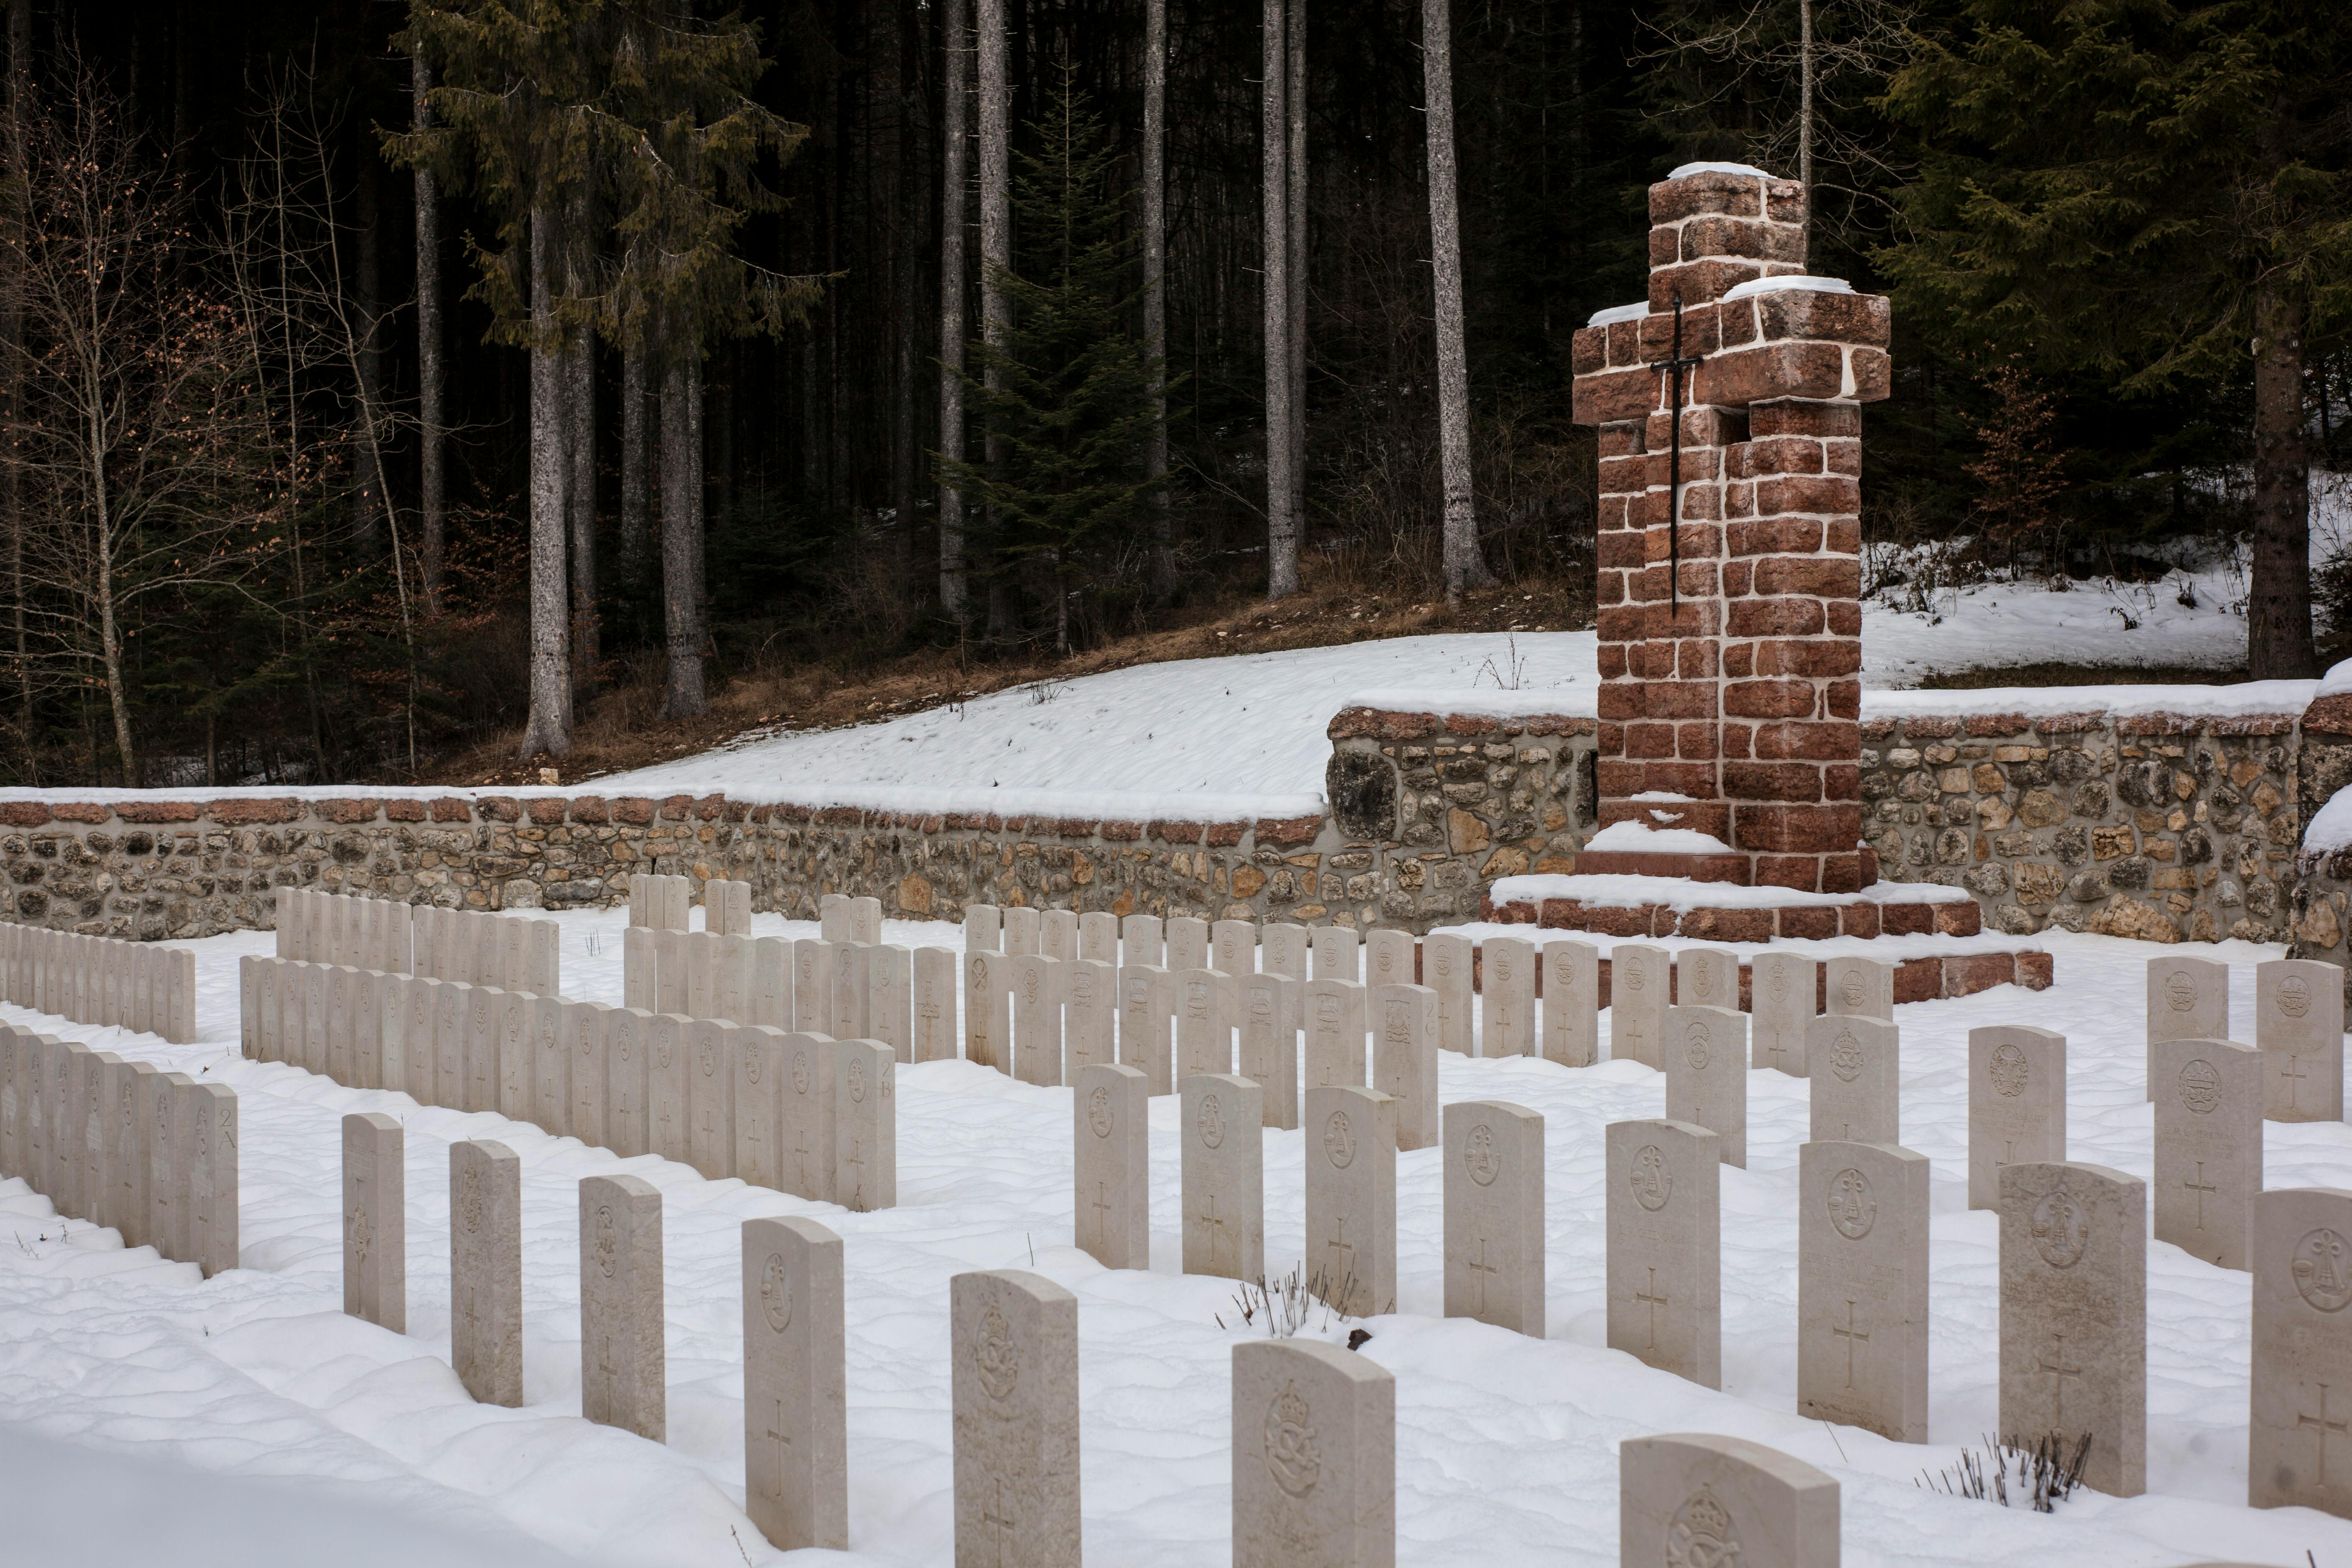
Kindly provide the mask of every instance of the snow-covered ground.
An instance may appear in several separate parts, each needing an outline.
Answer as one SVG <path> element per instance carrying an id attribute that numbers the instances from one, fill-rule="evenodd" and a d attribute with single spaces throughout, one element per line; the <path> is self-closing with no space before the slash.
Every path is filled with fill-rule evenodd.
<path id="1" fill-rule="evenodd" d="M 954 1062 L 901 1073 L 899 1208 L 859 1216 L 647 1158 L 625 1161 L 494 1116 L 432 1109 L 236 1056 L 235 959 L 270 942 L 247 932 L 197 942 L 202 1044 L 182 1047 L 5 1008 L 0 1016 L 232 1085 L 241 1096 L 244 1268 L 210 1281 L 77 1222 L 64 1227 L 21 1183 L 0 1184 L 0 1563 L 35 1564 L 588 1562 L 727 1568 L 777 1560 L 741 1515 L 739 1222 L 755 1215 L 812 1214 L 846 1237 L 851 1554 L 793 1560 L 944 1565 L 951 1560 L 947 1280 L 969 1268 L 1034 1267 L 1079 1295 L 1085 1530 L 1090 1563 L 1207 1568 L 1228 1558 L 1230 1283 L 1181 1276 L 1173 1101 L 1154 1102 L 1153 1270 L 1108 1272 L 1070 1247 L 1069 1096 Z M 1546 1117 L 1549 1336 L 1539 1340 L 1440 1317 L 1441 1179 L 1434 1150 L 1399 1157 L 1400 1314 L 1373 1320 L 1365 1352 L 1397 1373 L 1400 1563 L 1611 1565 L 1615 1562 L 1616 1444 L 1629 1435 L 1694 1429 L 1748 1436 L 1823 1467 L 1843 1481 L 1846 1563 L 2152 1568 L 2212 1559 L 2337 1568 L 2352 1560 L 2352 1524 L 2305 1511 L 2245 1510 L 2248 1279 L 2149 1246 L 2148 1497 L 2083 1497 L 2048 1517 L 1931 1494 L 1916 1485 L 1996 1425 L 1996 1224 L 1965 1208 L 1965 1031 L 1975 1024 L 2027 1019 L 2070 1036 L 2072 1155 L 2148 1175 L 2151 1115 L 2140 1090 L 2144 945 L 2053 931 L 2057 986 L 1905 1006 L 1904 1140 L 1934 1161 L 1932 1443 L 1911 1447 L 1794 1415 L 1796 1166 L 1807 1085 L 1767 1071 L 1750 1077 L 1750 1170 L 1723 1170 L 1723 1393 L 1697 1388 L 1603 1349 L 1602 1125 L 1663 1112 L 1662 1078 L 1628 1061 L 1570 1071 L 1539 1060 L 1443 1058 L 1443 1097 L 1516 1100 Z M 658 1446 L 579 1420 L 575 1182 L 624 1167 L 665 1192 L 670 1439 Z M 465 1136 L 502 1139 L 524 1160 L 526 1408 L 472 1405 L 447 1367 L 447 1142 Z M 407 1126 L 409 1336 L 341 1316 L 338 1121 L 349 1110 L 383 1110 Z M 2334 1123 L 2268 1127 L 2269 1184 L 2352 1186 L 2352 1128 Z M 1289 1268 L 1302 1251 L 1300 1133 L 1265 1132 L 1268 1265 Z M 562 914 L 568 993 L 618 1000 L 618 912 Z M 2252 964 L 2276 950 L 2228 943 L 2236 1019 L 2251 1017 Z M 891 925 L 887 941 L 952 942 L 947 927 Z M 762 915 L 761 932 L 809 930 Z"/>

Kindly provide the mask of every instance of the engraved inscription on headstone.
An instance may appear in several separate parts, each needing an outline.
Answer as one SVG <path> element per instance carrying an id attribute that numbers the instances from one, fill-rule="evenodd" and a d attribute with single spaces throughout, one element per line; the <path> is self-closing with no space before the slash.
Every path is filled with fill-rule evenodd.
<path id="1" fill-rule="evenodd" d="M 2000 1170 L 2010 1164 L 2062 1162 L 2066 1154 L 2066 1040 L 2062 1034 L 2026 1026 L 1998 1026 L 1971 1029 L 1969 1039 L 1969 1206 L 1972 1209 L 1998 1209 Z"/>
<path id="2" fill-rule="evenodd" d="M 2000 1173 L 2000 1431 L 2021 1434 L 2060 1434 L 2069 1447 L 2085 1432 L 2094 1439 L 2082 1477 L 2093 1489 L 2119 1498 L 2140 1495 L 2145 1479 L 2147 1192 L 2140 1180 L 2105 1167 L 2071 1161 L 2010 1164 Z"/>

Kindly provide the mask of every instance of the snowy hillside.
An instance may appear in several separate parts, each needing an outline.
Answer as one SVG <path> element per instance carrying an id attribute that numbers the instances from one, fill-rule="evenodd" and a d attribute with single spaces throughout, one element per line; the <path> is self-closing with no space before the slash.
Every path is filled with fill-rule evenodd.
<path id="1" fill-rule="evenodd" d="M 809 1214 L 846 1238 L 850 1553 L 824 1562 L 941 1566 L 951 1561 L 947 1280 L 966 1268 L 1033 1266 L 1079 1296 L 1087 1559 L 1139 1568 L 1213 1568 L 1229 1561 L 1231 1302 L 1231 1282 L 1181 1275 L 1175 1101 L 1153 1104 L 1152 1270 L 1108 1272 L 1070 1246 L 1070 1096 L 955 1062 L 904 1069 L 898 1114 L 900 1207 L 864 1215 L 555 1139 L 497 1116 L 429 1108 L 235 1056 L 235 957 L 269 943 L 247 932 L 199 942 L 200 1046 L 41 1019 L 38 1026 L 230 1085 L 240 1094 L 244 1268 L 209 1281 L 77 1222 L 63 1243 L 45 1199 L 0 1185 L 0 1562 L 43 1564 L 520 1563 L 546 1561 L 730 1568 L 779 1562 L 743 1516 L 739 1228 L 746 1216 Z M 2071 1155 L 2148 1176 L 2152 1122 L 2141 1092 L 2143 946 L 2052 932 L 2057 986 L 1903 1007 L 1903 1140 L 1933 1161 L 1931 1443 L 1908 1447 L 1795 1415 L 1796 1168 L 1808 1086 L 1768 1070 L 1750 1075 L 1750 1168 L 1722 1171 L 1724 1391 L 1702 1389 L 1603 1348 L 1602 1125 L 1663 1112 L 1662 1077 L 1631 1061 L 1572 1071 L 1540 1060 L 1442 1058 L 1442 1097 L 1510 1100 L 1546 1118 L 1549 1336 L 1538 1340 L 1441 1316 L 1439 1152 L 1398 1157 L 1400 1313 L 1370 1320 L 1365 1353 L 1397 1373 L 1399 1563 L 1408 1567 L 1608 1568 L 1616 1562 L 1616 1444 L 1661 1429 L 1745 1435 L 1824 1468 L 1842 1482 L 1846 1568 L 2162 1568 L 2216 1558 L 2278 1565 L 2352 1563 L 2352 1524 L 2302 1510 L 2246 1510 L 2248 1282 L 2161 1243 L 2148 1247 L 2148 1488 L 2137 1500 L 2080 1496 L 2052 1517 L 1936 1495 L 1917 1486 L 1996 1424 L 1996 1221 L 1965 1208 L 1966 1029 L 2024 1019 L 2069 1035 Z M 579 1419 L 577 1179 L 625 1168 L 665 1194 L 670 1440 L 658 1446 Z M 448 1370 L 448 1142 L 499 1138 L 523 1159 L 525 1408 L 475 1405 Z M 406 1124 L 408 1335 L 341 1315 L 338 1119 L 382 1110 Z M 2352 1126 L 2273 1123 L 2266 1128 L 2268 1184 L 2352 1185 Z M 1290 1268 L 1303 1249 L 1301 1134 L 1265 1133 L 1267 1265 Z M 562 915 L 567 990 L 618 1000 L 617 911 Z M 2251 1016 L 2252 963 L 2276 951 L 2229 943 L 2234 1019 Z M 951 942 L 948 928 L 891 924 L 886 941 Z M 813 930 L 759 916 L 761 933 Z"/>

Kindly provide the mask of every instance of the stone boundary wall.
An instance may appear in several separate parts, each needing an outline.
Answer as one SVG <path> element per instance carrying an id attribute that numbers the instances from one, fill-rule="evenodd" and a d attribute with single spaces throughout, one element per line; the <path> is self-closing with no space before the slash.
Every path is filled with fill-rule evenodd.
<path id="1" fill-rule="evenodd" d="M 2022 936 L 2052 926 L 2149 941 L 2286 940 L 2302 823 L 2300 715 L 2290 713 L 2220 717 L 2084 713 L 1865 719 L 1862 726 L 1863 838 L 1876 851 L 1881 879 L 1956 885 L 1977 895 L 1988 929 Z"/>

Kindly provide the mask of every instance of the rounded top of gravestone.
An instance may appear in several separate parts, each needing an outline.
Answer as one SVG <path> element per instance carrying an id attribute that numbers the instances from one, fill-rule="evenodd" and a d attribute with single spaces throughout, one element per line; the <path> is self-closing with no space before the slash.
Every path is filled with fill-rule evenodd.
<path id="1" fill-rule="evenodd" d="M 1752 165 L 1737 163 L 1703 161 L 1686 163 L 1675 168 L 1666 178 L 1670 180 L 1678 180 L 1698 174 L 1716 174 L 1769 178 L 1773 178 L 1767 172 Z"/>

